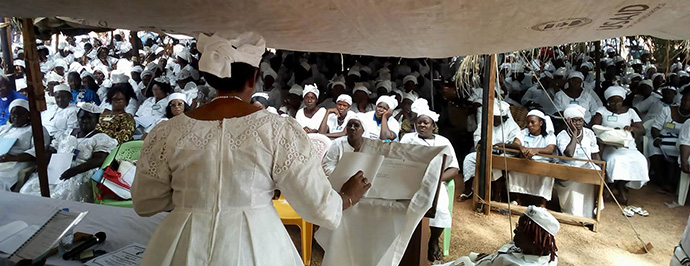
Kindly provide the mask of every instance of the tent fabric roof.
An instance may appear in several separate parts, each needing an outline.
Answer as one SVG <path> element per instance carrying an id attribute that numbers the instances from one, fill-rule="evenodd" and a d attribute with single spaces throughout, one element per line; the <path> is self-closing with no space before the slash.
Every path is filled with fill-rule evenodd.
<path id="1" fill-rule="evenodd" d="M 463 55 L 495 53 L 630 35 L 649 35 L 666 39 L 690 39 L 690 31 L 684 26 L 690 24 L 690 6 L 685 1 L 659 0 L 630 1 L 626 0 L 583 0 L 575 1 L 553 0 L 514 1 L 498 0 L 379 0 L 323 1 L 303 0 L 282 1 L 274 0 L 154 0 L 144 1 L 124 0 L 120 1 L 90 0 L 53 1 L 49 0 L 5 0 L 0 2 L 0 15 L 12 17 L 46 17 L 63 16 L 77 18 L 87 25 L 108 28 L 122 28 L 184 34 L 194 36 L 202 32 L 209 33 L 221 30 L 254 31 L 264 36 L 269 47 L 292 50 L 411 57 L 443 57 Z"/>

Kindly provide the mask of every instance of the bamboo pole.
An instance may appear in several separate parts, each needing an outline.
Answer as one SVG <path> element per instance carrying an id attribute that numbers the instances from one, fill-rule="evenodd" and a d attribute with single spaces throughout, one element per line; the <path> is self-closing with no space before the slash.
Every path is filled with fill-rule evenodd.
<path id="1" fill-rule="evenodd" d="M 31 124 L 34 144 L 36 152 L 36 159 L 41 195 L 44 197 L 50 197 L 50 193 L 48 184 L 47 167 L 47 160 L 41 119 L 40 112 L 46 109 L 45 102 L 44 89 L 42 83 L 42 75 L 40 71 L 39 59 L 34 31 L 33 20 L 25 17 L 22 21 L 22 28 L 25 56 L 27 88 L 30 111 Z"/>
<path id="2" fill-rule="evenodd" d="M 2 50 L 4 74 L 9 78 L 10 82 L 10 86 L 12 90 L 16 90 L 15 83 L 16 78 L 14 74 L 15 72 L 13 61 L 13 57 L 11 43 L 11 39 L 8 38 L 9 34 L 8 33 L 10 28 L 10 24 L 8 19 L 4 17 L 4 26 L 0 28 L 0 41 L 2 46 Z"/>

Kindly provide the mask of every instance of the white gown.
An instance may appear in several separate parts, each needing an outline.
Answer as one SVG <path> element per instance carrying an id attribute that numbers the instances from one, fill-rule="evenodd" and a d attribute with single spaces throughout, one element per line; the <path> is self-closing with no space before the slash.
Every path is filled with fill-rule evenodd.
<path id="1" fill-rule="evenodd" d="M 676 157 L 680 155 L 679 149 L 675 146 L 683 123 L 678 123 L 672 119 L 670 107 L 664 107 L 662 111 L 655 117 L 653 119 L 652 127 L 660 130 L 660 137 L 662 140 L 661 148 L 654 146 L 654 141 L 652 140 L 648 142 L 648 156 L 659 155 L 666 155 L 672 157 Z"/>
<path id="2" fill-rule="evenodd" d="M 509 171 L 509 188 L 511 193 L 519 193 L 532 195 L 542 197 L 549 201 L 551 200 L 554 181 L 554 178 L 550 177 L 540 176 L 523 173 L 513 171 Z M 529 148 L 544 148 L 550 145 L 556 145 L 556 138 L 551 132 L 545 137 L 541 135 L 537 136 L 532 136 L 527 128 L 525 128 L 515 137 L 520 140 L 523 146 Z M 546 158 L 541 156 L 534 156 L 530 159 L 537 161 L 544 162 L 551 162 L 550 158 Z"/>
<path id="3" fill-rule="evenodd" d="M 584 89 L 578 98 L 570 98 L 564 91 L 560 91 L 555 94 L 554 98 L 554 102 L 556 106 L 559 111 L 563 111 L 570 104 L 576 104 L 581 106 L 585 108 L 586 112 L 584 118 L 585 122 L 588 123 L 590 122 L 592 115 L 600 106 L 592 95 L 585 89 Z"/>
<path id="4" fill-rule="evenodd" d="M 278 185 L 291 206 L 307 221 L 332 229 L 339 225 L 342 214 L 342 200 L 326 179 L 319 160 L 310 148 L 311 143 L 301 126 L 292 118 L 283 118 L 265 111 L 258 111 L 243 117 L 213 121 L 196 120 L 182 114 L 160 124 L 148 135 L 142 148 L 134 183 L 131 190 L 134 210 L 141 215 L 148 216 L 165 211 L 171 211 L 159 226 L 149 242 L 141 265 L 303 265 L 300 256 L 284 227 L 272 203 L 273 191 Z"/>
<path id="5" fill-rule="evenodd" d="M 58 132 L 66 131 L 70 131 L 78 126 L 78 121 L 77 114 L 80 109 L 75 104 L 71 104 L 65 108 L 60 108 L 55 104 L 49 106 L 46 110 L 41 113 L 41 120 L 43 125 L 46 129 L 50 135 L 52 135 Z"/>
<path id="6" fill-rule="evenodd" d="M 350 146 L 346 136 L 342 136 L 332 141 L 332 144 L 322 160 L 322 166 L 326 175 L 326 176 L 330 176 L 335 169 L 337 164 L 342 157 L 344 152 L 354 152 L 354 147 Z"/>
<path id="7" fill-rule="evenodd" d="M 588 218 L 593 218 L 594 212 L 596 208 L 596 203 L 597 187 L 592 184 L 581 183 L 575 181 L 557 180 L 554 186 L 558 196 L 561 207 L 561 211 L 565 213 Z M 573 158 L 584 159 L 591 158 L 591 154 L 600 152 L 594 132 L 587 128 L 583 128 L 583 138 L 580 144 L 577 144 L 575 153 Z M 557 146 L 561 154 L 565 150 L 569 143 L 571 138 L 567 131 L 563 130 L 557 136 Z M 591 164 L 588 162 L 579 161 L 565 160 L 560 163 L 572 166 L 594 169 L 600 169 L 597 165 Z"/>
<path id="8" fill-rule="evenodd" d="M 328 134 L 329 133 L 337 133 L 342 132 L 344 131 L 347 124 L 350 119 L 355 117 L 356 115 L 355 113 L 351 111 L 347 111 L 346 117 L 341 125 L 338 124 L 338 119 L 336 115 L 332 113 L 328 115 L 327 124 L 329 128 Z"/>
<path id="9" fill-rule="evenodd" d="M 619 180 L 629 181 L 626 186 L 633 189 L 639 189 L 649 181 L 647 161 L 643 154 L 638 151 L 634 140 L 629 140 L 627 148 L 623 147 L 617 147 L 605 144 L 601 158 L 606 161 L 607 182 L 610 183 Z M 596 111 L 602 116 L 602 126 L 613 128 L 618 128 L 622 129 L 626 126 L 630 126 L 635 122 L 641 122 L 640 118 L 635 111 L 630 107 L 626 113 L 618 114 L 611 113 L 605 106 Z"/>
<path id="10" fill-rule="evenodd" d="M 449 208 L 449 200 L 447 190 L 447 182 L 441 182 L 441 187 L 439 191 L 435 218 L 429 220 L 429 224 L 431 227 L 444 228 L 450 228 L 452 224 L 452 217 Z M 405 134 L 399 142 L 404 143 L 435 147 L 433 146 L 444 146 L 449 148 L 452 154 L 455 154 L 454 148 L 448 139 L 442 136 L 434 134 L 435 138 L 426 140 L 419 137 L 417 132 Z M 457 158 L 453 157 L 451 158 L 453 159 L 446 163 L 446 167 L 444 169 L 454 168 L 459 169 L 459 164 Z"/>
<path id="11" fill-rule="evenodd" d="M 10 124 L 0 126 L 0 138 L 16 138 L 17 140 L 7 154 L 16 155 L 21 154 L 34 147 L 32 135 L 32 130 L 31 126 L 19 127 L 14 127 Z M 30 166 L 32 162 L 5 162 L 0 164 L 0 191 L 10 191 L 11 188 L 17 181 L 19 171 Z M 47 131 L 43 127 L 44 143 L 48 144 L 50 137 Z"/>
<path id="12" fill-rule="evenodd" d="M 302 108 L 297 111 L 295 118 L 299 124 L 303 127 L 307 127 L 311 129 L 318 130 L 326 114 L 326 109 L 324 108 L 319 108 L 314 114 L 311 118 L 306 117 L 304 113 L 304 108 Z"/>
<path id="13" fill-rule="evenodd" d="M 80 138 L 70 135 L 71 131 L 56 133 L 50 146 L 56 149 L 58 153 L 73 153 L 78 150 L 78 154 L 71 164 L 72 167 L 82 164 L 91 158 L 92 154 L 96 152 L 101 152 L 110 153 L 118 144 L 117 140 L 113 139 L 104 133 L 97 133 L 87 138 Z M 92 192 L 89 180 L 96 169 L 90 170 L 76 175 L 67 180 L 59 181 L 59 183 L 54 185 L 49 185 L 50 188 L 51 198 L 76 201 L 88 202 L 92 201 Z M 21 189 L 19 193 L 40 196 L 40 188 L 38 176 L 35 172 Z M 35 148 L 25 152 L 35 156 Z"/>

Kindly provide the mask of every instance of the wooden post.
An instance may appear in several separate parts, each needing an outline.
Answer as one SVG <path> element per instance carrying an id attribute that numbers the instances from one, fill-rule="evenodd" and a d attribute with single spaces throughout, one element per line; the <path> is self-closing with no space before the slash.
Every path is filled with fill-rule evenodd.
<path id="1" fill-rule="evenodd" d="M 473 201 L 474 205 L 477 206 L 479 194 L 483 188 L 483 202 L 489 202 L 491 197 L 491 154 L 493 143 L 492 144 L 493 118 L 493 114 L 496 80 L 496 54 L 492 54 L 489 58 L 490 62 L 484 65 L 489 67 L 489 79 L 483 93 L 482 107 L 481 130 L 482 137 L 479 143 L 480 148 L 477 151 L 476 170 L 475 178 L 473 186 L 475 194 Z M 483 207 L 483 212 L 488 215 L 490 212 L 490 203 Z"/>
<path id="2" fill-rule="evenodd" d="M 36 159 L 41 195 L 45 197 L 50 197 L 50 193 L 48 184 L 47 167 L 47 157 L 46 153 L 40 112 L 46 109 L 44 91 L 42 80 L 42 75 L 40 71 L 39 58 L 35 40 L 33 20 L 29 18 L 24 18 L 22 22 L 22 27 L 25 56 L 27 88 L 30 111 L 31 124 L 34 144 L 36 152 Z"/>
<path id="3" fill-rule="evenodd" d="M 595 65 L 594 63 L 595 71 L 595 91 L 600 98 L 601 98 L 602 93 L 601 92 L 601 78 L 600 80 L 601 72 L 600 64 L 601 56 L 601 41 L 596 41 L 595 44 Z"/>
<path id="4" fill-rule="evenodd" d="M 139 44 L 141 43 L 137 35 L 137 31 L 131 30 L 130 33 L 130 42 L 132 46 L 132 62 L 133 62 L 135 66 L 137 63 L 143 66 L 144 66 L 142 60 L 143 62 L 144 58 L 139 58 L 139 48 L 140 50 Z"/>
<path id="5" fill-rule="evenodd" d="M 8 38 L 9 34 L 8 34 L 10 26 L 9 20 L 6 18 L 4 18 L 4 26 L 0 30 L 0 40 L 2 47 L 2 54 L 4 73 L 10 80 L 10 87 L 14 90 L 16 90 L 15 83 L 15 77 L 14 75 L 15 71 L 13 61 L 13 56 L 12 51 L 11 40 Z"/>

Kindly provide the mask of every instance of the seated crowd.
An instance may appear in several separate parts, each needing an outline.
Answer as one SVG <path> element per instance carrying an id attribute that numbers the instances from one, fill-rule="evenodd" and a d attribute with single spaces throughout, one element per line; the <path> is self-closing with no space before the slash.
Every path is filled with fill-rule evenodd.
<path id="1" fill-rule="evenodd" d="M 690 173 L 690 123 L 685 123 L 690 114 L 689 67 L 675 62 L 665 74 L 658 72 L 649 53 L 628 62 L 613 49 L 606 49 L 601 62 L 595 62 L 591 53 L 565 53 L 557 47 L 543 48 L 547 57 L 529 56 L 530 62 L 513 54 L 505 54 L 500 68 L 497 98 L 493 110 L 493 135 L 491 143 L 496 149 L 511 148 L 519 151 L 518 156 L 533 160 L 592 168 L 598 167 L 586 161 L 558 160 L 542 155 L 557 155 L 580 159 L 606 161 L 606 181 L 616 187 L 614 196 L 624 203 L 629 202 L 628 189 L 640 189 L 650 180 L 667 192 L 673 192 L 680 170 Z M 252 103 L 276 115 L 294 118 L 308 134 L 322 134 L 332 139 L 332 145 L 323 158 L 323 169 L 329 176 L 344 152 L 358 152 L 364 138 L 429 146 L 449 146 L 455 156 L 443 171 L 443 189 L 450 180 L 464 180 L 464 192 L 456 199 L 460 201 L 471 197 L 476 168 L 476 150 L 481 137 L 481 119 L 482 89 L 458 90 L 453 79 L 460 59 L 406 59 L 348 55 L 278 51 L 264 53 Z M 96 34 L 65 38 L 54 52 L 50 45 L 38 45 L 47 106 L 41 115 L 47 152 L 74 154 L 71 166 L 50 189 L 53 198 L 92 202 L 90 177 L 118 145 L 133 140 L 144 139 L 155 126 L 215 99 L 215 90 L 207 84 L 198 69 L 200 54 L 194 41 L 180 41 L 150 33 L 140 32 L 142 47 L 137 56 L 145 61 L 133 61 L 132 44 L 116 33 L 114 43 Z M 19 172 L 36 159 L 25 92 L 23 51 L 15 48 L 17 91 L 13 90 L 8 77 L 0 76 L 0 137 L 17 139 L 9 152 L 0 156 L 0 188 L 40 195 L 37 173 L 31 173 L 22 187 L 16 187 Z M 510 171 L 493 170 L 492 181 L 508 183 L 508 191 L 517 195 L 517 204 L 551 207 L 548 203 L 557 198 L 557 211 L 584 217 L 593 217 L 598 198 L 593 185 Z M 430 260 L 441 259 L 438 240 L 443 229 L 451 226 L 452 217 L 446 207 L 438 207 L 436 219 L 431 220 Z M 603 144 L 592 129 L 595 125 L 630 132 L 624 145 Z M 531 225 L 529 217 L 520 218 L 521 226 L 533 231 L 546 230 Z M 440 193 L 438 206 L 447 206 L 450 200 L 446 193 Z M 602 69 L 600 79 L 595 78 L 594 63 Z M 555 246 L 540 254 L 553 257 Z M 648 139 L 648 148 L 641 147 L 643 137 Z"/>

